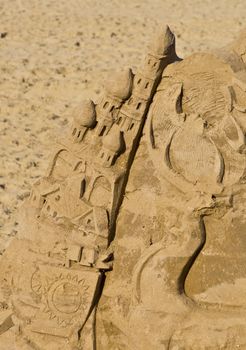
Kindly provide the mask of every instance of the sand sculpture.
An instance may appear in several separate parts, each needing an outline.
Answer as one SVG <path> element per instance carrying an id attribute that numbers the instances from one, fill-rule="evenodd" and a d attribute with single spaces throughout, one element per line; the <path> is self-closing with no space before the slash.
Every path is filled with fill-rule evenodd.
<path id="1" fill-rule="evenodd" d="M 6 251 L 0 262 L 1 296 L 0 333 L 14 330 L 17 349 L 117 350 L 246 349 L 246 269 L 245 208 L 246 201 L 245 178 L 246 85 L 246 35 L 242 34 L 233 44 L 215 52 L 194 54 L 183 60 L 176 55 L 175 38 L 168 26 L 158 31 L 151 43 L 149 51 L 142 66 L 134 75 L 130 68 L 109 79 L 102 99 L 96 104 L 92 101 L 83 101 L 74 112 L 70 130 L 59 137 L 46 175 L 34 185 L 30 196 L 21 210 L 21 229 Z"/>

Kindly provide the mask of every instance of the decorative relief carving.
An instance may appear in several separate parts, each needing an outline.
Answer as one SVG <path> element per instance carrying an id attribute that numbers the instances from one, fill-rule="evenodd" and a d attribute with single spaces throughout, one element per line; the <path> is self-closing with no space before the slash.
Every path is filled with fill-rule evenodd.
<path id="1" fill-rule="evenodd" d="M 168 26 L 156 33 L 142 67 L 134 73 L 129 69 L 110 77 L 102 98 L 97 105 L 91 100 L 83 101 L 73 113 L 68 134 L 60 136 L 45 177 L 41 178 L 33 187 L 30 197 L 22 208 L 22 228 L 4 254 L 0 265 L 0 276 L 2 292 L 8 306 L 13 311 L 19 334 L 34 349 L 94 349 L 105 350 L 126 349 L 143 350 L 207 348 L 217 350 L 218 346 L 230 350 L 235 343 L 245 346 L 246 325 L 242 311 L 246 304 L 244 293 L 246 283 L 244 242 L 245 174 L 245 97 L 245 66 L 236 49 L 230 54 L 230 47 L 217 54 L 198 53 L 183 60 L 178 58 L 175 49 L 175 37 Z M 229 297 L 236 290 L 237 304 Z"/>

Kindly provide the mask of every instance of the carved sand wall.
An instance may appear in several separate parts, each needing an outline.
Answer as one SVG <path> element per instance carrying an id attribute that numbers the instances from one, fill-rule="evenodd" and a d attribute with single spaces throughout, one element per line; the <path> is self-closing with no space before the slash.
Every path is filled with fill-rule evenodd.
<path id="1" fill-rule="evenodd" d="M 114 269 L 107 276 L 98 311 L 98 349 L 119 349 L 246 349 L 245 306 L 246 273 L 244 248 L 245 244 L 245 129 L 245 62 L 242 54 L 234 54 L 240 44 L 241 52 L 245 52 L 245 36 L 241 38 L 231 46 L 215 53 L 199 53 L 169 65 L 164 71 L 148 115 L 146 123 L 130 176 L 117 222 L 117 233 L 114 245 Z"/>
<path id="2" fill-rule="evenodd" d="M 1 298 L 0 333 L 13 329 L 18 349 L 116 350 L 183 349 L 246 349 L 245 292 L 246 288 L 245 233 L 245 184 L 246 40 L 243 34 L 234 44 L 212 53 L 199 53 L 182 60 L 175 53 L 175 37 L 168 27 L 160 29 L 153 38 L 146 58 L 136 73 L 129 69 L 109 77 L 102 100 L 95 104 L 92 100 L 82 101 L 74 112 L 69 130 L 59 137 L 45 176 L 34 185 L 30 197 L 21 210 L 22 223 L 19 233 L 9 246 L 0 262 Z"/>

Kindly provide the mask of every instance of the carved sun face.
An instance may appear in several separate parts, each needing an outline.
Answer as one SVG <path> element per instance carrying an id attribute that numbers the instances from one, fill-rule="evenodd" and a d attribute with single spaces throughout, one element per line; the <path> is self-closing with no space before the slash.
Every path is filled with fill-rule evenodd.
<path id="1" fill-rule="evenodd" d="M 99 276 L 97 273 L 85 271 L 70 271 L 60 268 L 51 268 L 47 270 L 45 266 L 41 266 L 41 275 L 43 296 L 42 298 L 43 306 L 42 311 L 46 319 L 53 320 L 57 324 L 63 327 L 71 326 L 79 322 L 82 323 L 89 311 Z"/>

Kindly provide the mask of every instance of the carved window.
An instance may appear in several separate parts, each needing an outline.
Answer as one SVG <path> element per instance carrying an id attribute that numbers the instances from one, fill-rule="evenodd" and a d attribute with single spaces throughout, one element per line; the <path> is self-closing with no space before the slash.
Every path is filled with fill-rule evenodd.
<path id="1" fill-rule="evenodd" d="M 147 89 L 149 85 L 149 83 L 148 81 L 145 85 L 145 89 Z"/>
<path id="2" fill-rule="evenodd" d="M 77 131 L 77 129 L 75 127 L 72 133 L 72 135 L 75 135 Z"/>
<path id="3" fill-rule="evenodd" d="M 84 178 L 81 183 L 80 190 L 80 197 L 81 199 L 84 195 L 86 187 L 86 182 Z"/>
<path id="4" fill-rule="evenodd" d="M 132 130 L 134 126 L 134 123 L 132 123 L 129 128 L 129 130 Z"/>
<path id="5" fill-rule="evenodd" d="M 156 67 L 158 62 L 155 62 L 153 65 L 153 67 Z"/>
<path id="6" fill-rule="evenodd" d="M 104 109 L 106 109 L 109 103 L 107 102 L 109 101 L 106 101 L 103 106 Z"/>
<path id="7" fill-rule="evenodd" d="M 111 157 L 112 156 L 108 156 L 107 161 L 110 161 Z"/>
<path id="8" fill-rule="evenodd" d="M 105 132 L 107 127 L 105 126 L 103 126 L 103 127 L 99 135 L 99 136 L 103 136 Z"/>
<path id="9" fill-rule="evenodd" d="M 101 158 L 105 157 L 104 156 L 104 152 L 102 153 L 101 154 Z"/>
<path id="10" fill-rule="evenodd" d="M 79 131 L 77 137 L 78 139 L 80 137 L 81 133 L 81 131 Z"/>
<path id="11" fill-rule="evenodd" d="M 113 105 L 110 109 L 110 113 L 111 112 L 114 110 L 114 106 Z"/>
<path id="12" fill-rule="evenodd" d="M 141 82 L 141 77 L 137 82 L 137 84 L 140 84 Z"/>
<path id="13" fill-rule="evenodd" d="M 138 111 L 141 107 L 141 103 L 139 102 L 136 107 L 136 108 Z"/>

